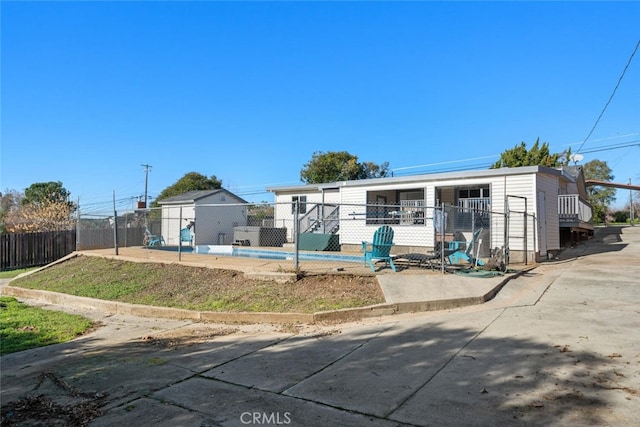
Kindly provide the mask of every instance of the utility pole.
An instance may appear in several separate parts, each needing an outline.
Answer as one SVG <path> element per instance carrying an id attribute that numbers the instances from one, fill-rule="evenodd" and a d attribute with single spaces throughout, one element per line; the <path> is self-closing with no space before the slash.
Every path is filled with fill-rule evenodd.
<path id="1" fill-rule="evenodd" d="M 633 193 L 631 187 L 629 189 L 629 193 L 630 213 L 630 223 L 633 227 L 635 225 L 634 220 L 634 214 L 633 197 Z M 631 186 L 632 182 L 630 177 L 629 182 L 629 186 Z"/>
<path id="2" fill-rule="evenodd" d="M 148 164 L 142 164 L 141 166 L 145 167 L 145 181 L 144 200 L 144 208 L 148 207 L 147 206 L 147 201 L 148 177 L 150 169 L 152 166 Z"/>

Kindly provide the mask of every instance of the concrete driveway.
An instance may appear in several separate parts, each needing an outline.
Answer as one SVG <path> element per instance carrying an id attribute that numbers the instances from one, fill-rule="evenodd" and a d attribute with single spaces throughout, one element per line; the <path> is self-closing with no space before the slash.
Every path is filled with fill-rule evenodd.
<path id="1" fill-rule="evenodd" d="M 106 324 L 91 335 L 67 343 L 1 357 L 3 426 L 19 419 L 21 407 L 39 413 L 38 400 L 49 405 L 48 425 L 69 425 L 75 420 L 97 426 L 125 425 L 194 426 L 291 425 L 301 426 L 426 425 L 639 425 L 640 416 L 640 227 L 598 229 L 597 238 L 561 253 L 561 257 L 507 283 L 497 297 L 485 304 L 441 311 L 391 316 L 346 324 L 295 326 L 196 324 L 191 322 L 86 313 Z"/>

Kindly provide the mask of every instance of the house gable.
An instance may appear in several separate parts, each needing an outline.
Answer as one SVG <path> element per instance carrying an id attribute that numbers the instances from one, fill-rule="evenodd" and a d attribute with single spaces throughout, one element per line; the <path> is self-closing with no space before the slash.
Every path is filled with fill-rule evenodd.
<path id="1" fill-rule="evenodd" d="M 208 204 L 216 204 L 220 203 L 224 204 L 235 203 L 247 204 L 248 202 L 235 194 L 225 189 L 216 189 L 214 190 L 197 190 L 186 192 L 182 194 L 164 199 L 157 203 L 162 206 L 167 205 Z"/>

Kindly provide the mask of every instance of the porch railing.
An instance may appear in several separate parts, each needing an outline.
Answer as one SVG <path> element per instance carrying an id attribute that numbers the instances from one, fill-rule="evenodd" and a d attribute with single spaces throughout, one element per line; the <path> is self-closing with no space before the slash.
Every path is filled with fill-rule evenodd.
<path id="1" fill-rule="evenodd" d="M 592 218 L 592 210 L 591 205 L 577 194 L 570 195 L 558 195 L 558 210 L 560 222 L 591 222 Z"/>
<path id="2" fill-rule="evenodd" d="M 458 207 L 464 209 L 474 210 L 479 211 L 488 211 L 490 203 L 490 198 L 462 198 L 458 200 Z"/>
<path id="3" fill-rule="evenodd" d="M 339 227 L 339 207 L 334 204 L 318 204 L 309 209 L 305 215 L 299 219 L 301 233 L 323 233 L 332 234 L 336 233 Z"/>

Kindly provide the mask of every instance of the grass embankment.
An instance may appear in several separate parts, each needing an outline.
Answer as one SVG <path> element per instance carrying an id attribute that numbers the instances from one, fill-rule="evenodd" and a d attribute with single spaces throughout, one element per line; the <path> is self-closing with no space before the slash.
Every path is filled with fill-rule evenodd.
<path id="1" fill-rule="evenodd" d="M 287 312 L 310 313 L 320 311 L 364 306 L 384 302 L 384 297 L 374 277 L 336 276 L 306 277 L 294 283 L 281 284 L 276 282 L 247 279 L 238 271 L 192 267 L 174 264 L 138 263 L 95 257 L 80 256 L 27 276 L 11 281 L 13 286 L 52 291 L 81 296 L 129 303 L 207 311 L 234 312 Z"/>
<path id="2" fill-rule="evenodd" d="M 0 354 L 3 355 L 29 349 L 68 341 L 84 333 L 93 327 L 93 321 L 80 316 L 33 307 L 24 304 L 11 297 L 0 297 Z"/>

